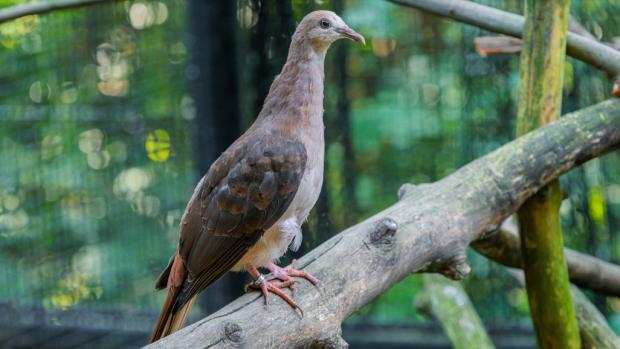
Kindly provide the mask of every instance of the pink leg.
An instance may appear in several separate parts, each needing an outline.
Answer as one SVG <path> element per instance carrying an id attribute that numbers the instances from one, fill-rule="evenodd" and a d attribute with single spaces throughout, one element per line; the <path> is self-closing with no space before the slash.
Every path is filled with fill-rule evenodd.
<path id="1" fill-rule="evenodd" d="M 294 258 L 292 262 L 290 268 L 282 268 L 278 266 L 273 263 L 269 263 L 267 266 L 271 273 L 266 276 L 267 280 L 278 279 L 284 281 L 289 281 L 291 276 L 301 277 L 306 279 L 313 284 L 316 285 L 318 281 L 316 278 L 309 273 L 305 271 L 296 269 L 296 261 Z"/>
<path id="2" fill-rule="evenodd" d="M 245 288 L 260 289 L 262 293 L 265 300 L 265 304 L 269 304 L 269 292 L 274 293 L 285 301 L 294 309 L 299 309 L 301 310 L 294 300 L 280 289 L 282 287 L 289 287 L 293 284 L 293 280 L 283 280 L 283 282 L 271 282 L 264 277 L 255 267 L 252 266 L 247 270 L 255 281 L 256 282 L 249 284 Z"/>

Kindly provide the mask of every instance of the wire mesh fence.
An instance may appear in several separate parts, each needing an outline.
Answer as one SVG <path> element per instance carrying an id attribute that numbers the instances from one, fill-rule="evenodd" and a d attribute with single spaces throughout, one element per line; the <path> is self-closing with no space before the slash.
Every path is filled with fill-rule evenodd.
<path id="1" fill-rule="evenodd" d="M 206 131 L 198 126 L 216 117 L 219 125 L 247 126 L 255 116 L 270 83 L 282 63 L 295 22 L 311 9 L 340 7 L 348 23 L 371 39 L 364 49 L 337 43 L 326 61 L 325 119 L 326 127 L 326 170 L 323 194 L 305 229 L 304 250 L 308 250 L 329 236 L 391 204 L 401 183 L 435 181 L 513 138 L 518 82 L 518 55 L 481 58 L 472 49 L 472 39 L 488 33 L 381 1 L 278 1 L 240 0 L 233 3 L 231 47 L 237 52 L 229 57 L 191 24 L 201 20 L 199 1 L 164 0 L 160 1 L 122 1 L 25 17 L 0 25 L 0 302 L 15 310 L 61 312 L 112 313 L 134 319 L 130 329 L 144 331 L 150 327 L 164 295 L 154 292 L 153 281 L 173 252 L 178 235 L 179 218 L 199 176 L 218 151 L 225 128 Z M 620 257 L 620 186 L 618 154 L 611 154 L 570 173 L 562 180 L 567 196 L 561 212 L 568 245 L 616 262 Z M 485 321 L 527 320 L 527 301 L 522 289 L 501 269 L 475 254 L 470 255 L 474 274 L 465 282 L 476 307 Z M 350 319 L 351 325 L 421 321 L 413 304 L 421 280 L 412 277 L 403 281 Z M 605 76 L 577 61 L 567 60 L 564 110 L 575 110 L 605 98 L 609 89 Z M 573 15 L 604 41 L 617 34 L 619 6 L 611 1 L 573 1 Z M 208 81 L 213 86 L 228 86 L 226 79 L 233 80 L 238 116 L 203 107 L 214 99 L 197 91 L 195 83 Z M 217 75 L 222 66 L 203 66 L 199 63 L 206 51 L 231 65 L 237 76 Z M 615 325 L 620 324 L 620 303 L 598 296 L 597 303 Z M 486 4 L 520 12 L 520 1 L 481 1 Z M 19 1 L 0 1 L 2 7 Z M 84 320 L 85 327 L 97 321 Z M 220 98 L 232 97 L 220 91 Z"/>

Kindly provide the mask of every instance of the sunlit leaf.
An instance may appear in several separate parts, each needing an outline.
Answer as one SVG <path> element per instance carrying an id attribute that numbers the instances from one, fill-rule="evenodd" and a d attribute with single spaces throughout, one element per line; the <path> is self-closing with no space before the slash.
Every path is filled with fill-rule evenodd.
<path id="1" fill-rule="evenodd" d="M 593 221 L 599 224 L 604 223 L 606 208 L 605 199 L 601 190 L 600 186 L 595 186 L 590 189 L 588 196 L 589 214 Z"/>
<path id="2" fill-rule="evenodd" d="M 159 162 L 163 162 L 167 161 L 170 155 L 170 137 L 167 131 L 162 129 L 157 129 L 147 135 L 145 146 L 147 153 L 148 158 L 153 161 Z"/>

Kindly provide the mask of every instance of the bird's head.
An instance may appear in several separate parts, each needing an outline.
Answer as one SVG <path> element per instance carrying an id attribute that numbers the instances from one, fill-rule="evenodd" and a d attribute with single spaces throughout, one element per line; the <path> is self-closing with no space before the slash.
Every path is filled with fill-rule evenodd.
<path id="1" fill-rule="evenodd" d="M 325 50 L 335 41 L 339 39 L 346 38 L 350 39 L 365 45 L 365 41 L 364 37 L 348 27 L 346 23 L 337 15 L 333 12 L 329 11 L 314 11 L 305 16 L 297 28 L 295 35 L 302 39 L 308 40 L 315 49 L 320 51 Z"/>

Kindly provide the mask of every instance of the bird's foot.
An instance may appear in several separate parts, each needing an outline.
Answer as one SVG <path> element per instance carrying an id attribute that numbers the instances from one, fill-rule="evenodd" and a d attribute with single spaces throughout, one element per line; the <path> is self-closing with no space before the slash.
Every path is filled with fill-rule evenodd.
<path id="1" fill-rule="evenodd" d="M 305 271 L 296 269 L 296 262 L 297 262 L 294 258 L 290 268 L 282 268 L 278 266 L 273 263 L 269 263 L 266 267 L 270 270 L 270 274 L 266 275 L 266 279 L 270 281 L 276 279 L 278 279 L 284 282 L 289 281 L 291 276 L 300 277 L 304 278 L 310 282 L 314 285 L 316 285 L 318 281 L 314 276 L 309 273 Z"/>
<path id="2" fill-rule="evenodd" d="M 294 280 L 271 281 L 263 275 L 259 273 L 255 267 L 248 268 L 248 271 L 255 280 L 255 281 L 245 286 L 246 290 L 251 289 L 260 290 L 265 300 L 265 304 L 269 304 L 269 292 L 273 293 L 281 298 L 289 304 L 294 309 L 302 310 L 292 298 L 280 289 L 287 287 L 292 288 L 295 282 Z"/>

